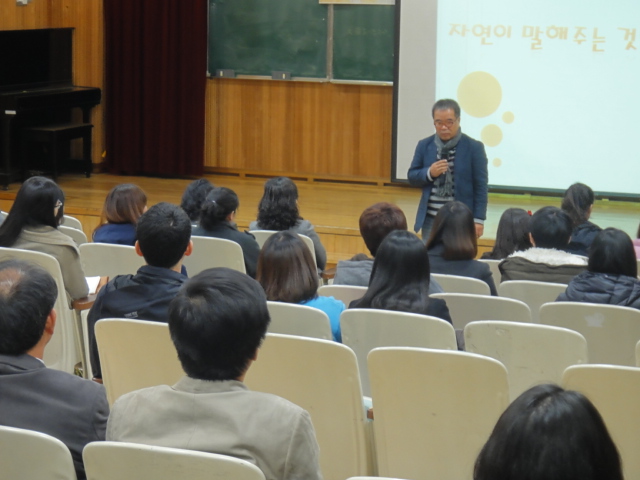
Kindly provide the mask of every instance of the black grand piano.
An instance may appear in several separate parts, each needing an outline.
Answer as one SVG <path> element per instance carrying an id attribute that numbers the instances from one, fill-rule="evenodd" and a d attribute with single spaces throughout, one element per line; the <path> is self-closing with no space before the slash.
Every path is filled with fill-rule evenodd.
<path id="1" fill-rule="evenodd" d="M 6 188 L 10 182 L 24 175 L 26 159 L 21 158 L 21 132 L 26 128 L 50 124 L 69 122 L 74 108 L 82 109 L 82 123 L 90 123 L 90 110 L 101 102 L 101 92 L 100 88 L 75 86 L 72 83 L 72 28 L 56 28 L 52 29 L 17 30 L 0 31 L 0 183 Z"/>

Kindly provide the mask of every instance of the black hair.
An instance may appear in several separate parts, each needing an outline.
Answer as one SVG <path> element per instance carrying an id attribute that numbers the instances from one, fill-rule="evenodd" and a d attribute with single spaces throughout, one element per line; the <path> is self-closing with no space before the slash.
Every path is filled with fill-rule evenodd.
<path id="1" fill-rule="evenodd" d="M 564 249 L 569 243 L 572 232 L 572 222 L 570 216 L 564 211 L 556 207 L 548 206 L 536 211 L 533 215 L 531 221 L 531 234 L 536 247 L 543 248 L 547 248 Z"/>
<path id="2" fill-rule="evenodd" d="M 230 214 L 238 209 L 239 205 L 239 201 L 238 197 L 234 191 L 225 187 L 216 187 L 209 192 L 201 208 L 200 220 L 199 224 L 203 229 L 208 230 L 225 221 Z"/>
<path id="3" fill-rule="evenodd" d="M 594 204 L 595 198 L 593 190 L 587 185 L 580 183 L 575 183 L 566 190 L 562 201 L 561 208 L 563 210 L 569 215 L 572 221 L 572 228 L 575 228 L 588 220 L 590 215 L 590 207 Z"/>
<path id="4" fill-rule="evenodd" d="M 204 178 L 202 178 L 192 182 L 186 187 L 181 200 L 181 207 L 187 214 L 192 222 L 197 222 L 200 217 L 201 209 L 207 195 L 213 190 L 214 186 L 210 181 Z"/>
<path id="5" fill-rule="evenodd" d="M 434 117 L 436 110 L 446 110 L 450 109 L 453 110 L 455 117 L 459 119 L 461 112 L 459 104 L 453 99 L 440 99 L 433 105 L 432 110 L 432 117 Z"/>
<path id="6" fill-rule="evenodd" d="M 401 230 L 397 230 L 389 233 L 382 242 L 375 257 L 368 288 L 366 294 L 353 307 L 358 308 L 372 308 L 398 311 L 403 312 L 425 314 L 429 301 L 430 264 L 427 249 L 421 239 L 411 232 Z"/>
<path id="7" fill-rule="evenodd" d="M 257 220 L 260 228 L 268 230 L 287 230 L 295 226 L 302 218 L 299 213 L 297 202 L 298 198 L 298 191 L 294 182 L 289 177 L 276 177 L 268 180 L 265 184 L 263 196 L 259 203 Z"/>
<path id="8" fill-rule="evenodd" d="M 470 260 L 475 258 L 477 254 L 477 238 L 473 215 L 471 211 L 464 203 L 457 201 L 452 201 L 446 203 L 439 209 L 434 221 L 427 245 L 428 250 L 441 243 L 444 247 L 442 257 L 447 260 Z"/>
<path id="9" fill-rule="evenodd" d="M 213 381 L 237 379 L 244 373 L 265 336 L 270 319 L 265 294 L 260 284 L 245 274 L 226 268 L 212 268 L 204 271 L 187 281 L 169 305 L 169 330 L 183 368 L 188 376 L 197 379 Z"/>
<path id="10" fill-rule="evenodd" d="M 533 387 L 514 400 L 499 419 L 489 439 L 482 449 L 475 463 L 474 480 L 623 480 L 621 461 L 617 450 L 599 413 L 590 401 L 581 393 L 564 390 L 558 386 L 548 384 Z"/>
<path id="11" fill-rule="evenodd" d="M 27 227 L 49 226 L 55 228 L 59 226 L 63 218 L 65 197 L 63 192 L 55 182 L 45 177 L 35 176 L 25 181 L 18 192 L 13 205 L 7 217 L 0 227 L 0 247 L 11 247 L 15 242 L 23 229 Z"/>
<path id="12" fill-rule="evenodd" d="M 30 350 L 39 342 L 44 332 L 47 318 L 54 306 L 58 293 L 56 283 L 50 274 L 40 266 L 24 261 L 14 259 L 0 262 L 0 354 L 11 355 L 20 355 Z"/>
<path id="13" fill-rule="evenodd" d="M 636 278 L 638 274 L 635 250 L 631 238 L 624 231 L 614 228 L 606 228 L 597 234 L 589 249 L 589 253 L 588 270 L 592 272 L 620 275 L 625 275 L 631 277 Z"/>
<path id="14" fill-rule="evenodd" d="M 191 223 L 185 212 L 178 206 L 165 202 L 161 202 L 151 207 L 138 220 L 136 231 L 138 242 L 146 263 L 151 266 L 165 268 L 172 268 L 179 262 L 184 255 L 191 237 Z"/>
<path id="15" fill-rule="evenodd" d="M 378 249 L 381 243 L 390 232 L 396 230 L 407 230 L 407 221 L 403 211 L 398 206 L 385 202 L 379 202 L 365 209 L 361 215 L 359 221 L 360 232 L 363 239 L 372 256 L 375 256 Z"/>
<path id="16" fill-rule="evenodd" d="M 482 258 L 494 259 L 499 260 L 506 258 L 514 252 L 527 250 L 532 246 L 529 235 L 530 234 L 531 216 L 528 212 L 520 208 L 510 208 L 505 210 L 501 216 L 497 230 L 495 244 L 493 249 L 489 254 L 485 254 Z"/>

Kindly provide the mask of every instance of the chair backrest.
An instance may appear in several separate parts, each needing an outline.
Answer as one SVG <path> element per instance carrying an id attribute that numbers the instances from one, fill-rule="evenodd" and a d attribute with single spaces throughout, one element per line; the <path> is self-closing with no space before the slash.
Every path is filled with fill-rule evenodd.
<path id="1" fill-rule="evenodd" d="M 640 310 L 627 307 L 573 302 L 557 302 L 544 304 L 540 310 L 540 323 L 572 329 L 582 334 L 587 339 L 589 362 L 594 363 L 599 363 L 630 366 L 635 366 L 635 350 L 636 344 L 640 339 Z"/>
<path id="2" fill-rule="evenodd" d="M 76 364 L 81 361 L 85 362 L 82 354 L 79 318 L 74 310 L 70 308 L 59 263 L 53 256 L 39 252 L 8 248 L 0 248 L 0 260 L 17 259 L 34 263 L 39 265 L 47 271 L 55 280 L 58 291 L 58 296 L 54 305 L 57 315 L 56 326 L 52 337 L 45 349 L 43 361 L 48 367 L 72 373 Z"/>
<path id="3" fill-rule="evenodd" d="M 552 383 L 559 384 L 565 369 L 570 366 L 587 363 L 587 343 L 582 335 L 572 330 L 544 325 L 497 321 L 480 321 L 470 323 L 464 328 L 465 347 L 466 351 L 483 355 L 500 361 L 507 368 L 509 383 L 510 397 L 512 401 L 532 386 L 543 383 Z"/>
<path id="4" fill-rule="evenodd" d="M 0 477 L 4 480 L 22 480 L 27 479 L 50 480 L 76 480 L 76 474 L 71 454 L 66 445 L 58 439 L 46 434 L 29 430 L 0 426 Z"/>
<path id="5" fill-rule="evenodd" d="M 107 276 L 112 278 L 118 275 L 131 274 L 135 274 L 139 268 L 146 264 L 145 259 L 137 254 L 134 247 L 130 246 L 100 243 L 86 243 L 79 246 L 81 263 L 86 276 Z"/>
<path id="6" fill-rule="evenodd" d="M 486 282 L 475 278 L 452 275 L 431 273 L 431 278 L 435 279 L 441 286 L 444 292 L 449 293 L 462 293 L 480 295 L 490 295 L 490 288 Z"/>
<path id="7" fill-rule="evenodd" d="M 269 333 L 273 333 L 302 336 L 321 339 L 332 340 L 333 338 L 330 321 L 326 313 L 316 308 L 300 305 L 280 302 L 268 301 L 267 304 L 271 319 L 268 329 Z"/>
<path id="8" fill-rule="evenodd" d="M 171 340 L 167 323 L 125 319 L 102 319 L 95 324 L 95 332 L 102 372 L 102 378 L 110 406 L 122 395 L 143 388 L 159 385 L 174 385 L 184 374 L 174 346 Z"/>
<path id="9" fill-rule="evenodd" d="M 183 264 L 186 267 L 189 277 L 193 277 L 204 270 L 216 267 L 226 267 L 246 274 L 243 252 L 241 246 L 237 243 L 230 240 L 208 237 L 196 236 L 192 236 L 193 248 L 192 255 L 184 257 Z"/>
<path id="10" fill-rule="evenodd" d="M 178 479 L 195 480 L 228 479 L 241 480 L 265 480 L 265 476 L 259 468 L 247 461 L 233 457 L 211 453 L 123 442 L 93 442 L 84 447 L 83 458 L 88 478 L 92 480 L 119 480 L 128 479 L 151 480 L 174 480 Z"/>
<path id="11" fill-rule="evenodd" d="M 484 259 L 479 259 L 480 262 L 486 263 L 489 267 L 496 285 L 501 282 L 501 273 L 499 269 L 499 265 L 502 260 Z"/>
<path id="12" fill-rule="evenodd" d="M 529 307 L 524 303 L 520 301 L 512 299 L 483 295 L 477 295 L 457 293 L 438 293 L 430 295 L 433 298 L 439 298 L 445 300 L 453 322 L 453 326 L 457 329 L 463 329 L 469 323 L 473 321 L 488 320 L 498 320 L 531 323 L 531 313 Z"/>
<path id="13" fill-rule="evenodd" d="M 508 403 L 509 398 L 506 368 L 496 360 L 465 352 L 411 348 L 386 347 L 373 350 L 369 355 L 369 368 L 374 405 L 374 431 L 379 474 L 383 476 L 425 480 L 456 480 L 471 478 L 476 457 Z"/>
<path id="14" fill-rule="evenodd" d="M 635 352 L 636 362 L 636 366 L 639 367 L 640 367 L 640 341 L 638 341 L 636 345 Z"/>
<path id="15" fill-rule="evenodd" d="M 635 479 L 640 478 L 640 420 L 640 369 L 633 367 L 627 367 L 604 365 L 583 365 L 570 367 L 565 371 L 562 382 L 562 386 L 567 389 L 579 391 L 589 398 L 601 415 L 611 436 L 619 451 L 622 462 L 624 478 L 629 479 Z"/>
<path id="16" fill-rule="evenodd" d="M 499 284 L 498 289 L 499 296 L 519 300 L 527 304 L 530 308 L 533 323 L 539 323 L 539 311 L 541 306 L 546 303 L 555 302 L 557 297 L 566 290 L 567 285 L 563 284 L 551 283 L 534 281 L 517 280 L 513 281 L 507 281 Z"/>
<path id="17" fill-rule="evenodd" d="M 407 347 L 418 347 L 451 350 L 457 350 L 455 331 L 451 324 L 441 319 L 424 315 L 384 310 L 368 309 L 350 309 L 342 312 L 340 319 L 342 336 L 342 342 L 353 350 L 357 358 L 364 395 L 371 396 L 367 357 L 370 351 L 376 348 L 396 346 Z"/>
<path id="18" fill-rule="evenodd" d="M 82 231 L 83 229 L 81 222 L 76 218 L 68 215 L 64 215 L 63 217 L 63 221 L 62 226 L 64 226 L 80 230 Z"/>
<path id="19" fill-rule="evenodd" d="M 368 287 L 347 285 L 321 285 L 318 290 L 318 295 L 329 297 L 333 297 L 343 302 L 347 308 L 352 301 L 362 298 L 367 291 Z"/>
<path id="20" fill-rule="evenodd" d="M 87 238 L 83 231 L 69 226 L 59 225 L 58 230 L 68 236 L 79 246 L 88 242 Z"/>
<path id="21" fill-rule="evenodd" d="M 325 480 L 341 480 L 351 476 L 372 474 L 368 467 L 367 443 L 365 433 L 365 416 L 356 357 L 352 350 L 341 344 L 331 341 L 275 334 L 268 334 L 256 360 L 248 371 L 245 381 L 250 389 L 275 394 L 295 403 L 309 412 L 314 426 L 321 453 L 320 463 Z"/>
<path id="22" fill-rule="evenodd" d="M 251 230 L 250 232 L 255 238 L 261 249 L 266 241 L 274 234 L 278 232 L 277 230 Z M 298 234 L 310 250 L 315 264 L 317 264 L 315 252 L 315 247 L 311 238 L 307 236 L 302 234 Z"/>

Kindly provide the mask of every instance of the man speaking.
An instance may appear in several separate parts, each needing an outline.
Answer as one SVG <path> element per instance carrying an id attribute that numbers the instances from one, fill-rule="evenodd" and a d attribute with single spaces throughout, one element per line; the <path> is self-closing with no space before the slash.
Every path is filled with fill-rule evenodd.
<path id="1" fill-rule="evenodd" d="M 432 115 L 437 133 L 420 141 L 417 146 L 414 157 L 408 172 L 409 184 L 423 188 L 416 218 L 414 231 L 422 230 L 422 239 L 427 242 L 434 219 L 439 209 L 447 202 L 457 200 L 467 205 L 473 213 L 477 236 L 482 236 L 486 215 L 488 187 L 487 157 L 482 143 L 462 133 L 460 126 L 460 107 L 455 100 L 444 99 L 436 101 L 432 109 Z"/>

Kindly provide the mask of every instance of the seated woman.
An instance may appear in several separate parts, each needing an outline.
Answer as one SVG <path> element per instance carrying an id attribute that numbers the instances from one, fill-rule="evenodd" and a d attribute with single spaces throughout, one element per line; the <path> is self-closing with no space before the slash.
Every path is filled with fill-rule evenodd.
<path id="1" fill-rule="evenodd" d="M 498 295 L 492 274 L 488 265 L 475 260 L 477 253 L 477 239 L 473 215 L 466 205 L 457 201 L 451 201 L 440 208 L 435 218 L 427 246 L 431 268 L 431 273 L 464 276 L 479 279 L 487 283 L 493 296 Z"/>
<path id="2" fill-rule="evenodd" d="M 215 186 L 207 179 L 201 178 L 190 183 L 185 190 L 182 197 L 180 206 L 188 215 L 194 227 L 197 226 L 200 216 L 201 209 L 206 197 Z"/>
<path id="3" fill-rule="evenodd" d="M 326 264 L 326 252 L 312 224 L 300 216 L 298 206 L 298 191 L 294 182 L 286 177 L 277 177 L 268 180 L 265 184 L 263 196 L 259 203 L 257 220 L 250 223 L 249 230 L 275 230 L 280 231 L 287 230 L 307 236 L 313 241 L 316 258 L 317 266 L 320 271 L 324 271 Z"/>
<path id="4" fill-rule="evenodd" d="M 319 285 L 317 271 L 310 251 L 304 242 L 296 233 L 289 231 L 281 231 L 271 236 L 264 244 L 259 258 L 256 278 L 264 288 L 268 300 L 303 305 L 319 309 L 326 313 L 330 320 L 334 340 L 340 342 L 341 338 L 340 325 L 340 314 L 345 308 L 344 303 L 332 297 L 318 296 L 317 292 Z"/>
<path id="5" fill-rule="evenodd" d="M 34 176 L 25 181 L 18 192 L 13 205 L 5 221 L 0 226 L 0 246 L 5 247 L 36 251 L 51 255 L 58 260 L 63 278 L 66 292 L 73 301 L 88 296 L 89 290 L 81 264 L 78 247 L 72 239 L 58 230 L 64 214 L 64 194 L 60 188 L 54 181 L 44 177 Z"/>
<path id="6" fill-rule="evenodd" d="M 590 187 L 581 183 L 575 183 L 568 188 L 565 192 L 561 207 L 571 218 L 573 223 L 573 229 L 570 242 L 565 251 L 578 255 L 587 256 L 589 248 L 595 237 L 602 229 L 598 226 L 589 221 L 595 199 L 594 193 Z"/>
<path id="7" fill-rule="evenodd" d="M 523 251 L 532 247 L 530 236 L 530 230 L 531 216 L 526 210 L 519 208 L 509 208 L 503 212 L 500 219 L 497 231 L 494 247 L 491 252 L 485 252 L 481 258 L 485 259 L 502 260 L 517 251 Z"/>
<path id="8" fill-rule="evenodd" d="M 425 246 L 421 239 L 411 232 L 400 230 L 396 230 L 388 234 L 379 246 L 374 262 L 369 284 L 366 294 L 360 299 L 350 303 L 349 308 L 370 308 L 428 315 L 452 322 L 448 309 L 444 300 L 429 297 L 430 270 L 429 257 Z"/>
<path id="9" fill-rule="evenodd" d="M 239 205 L 239 201 L 235 192 L 225 187 L 215 187 L 207 196 L 201 210 L 199 225 L 192 230 L 192 236 L 202 236 L 226 239 L 238 243 L 242 248 L 245 263 L 246 273 L 255 279 L 256 269 L 260 248 L 253 235 L 246 232 L 240 232 L 234 222 Z"/>
<path id="10" fill-rule="evenodd" d="M 136 241 L 136 227 L 138 219 L 147 209 L 147 198 L 145 192 L 139 187 L 133 184 L 121 184 L 114 187 L 107 195 L 100 218 L 100 225 L 93 231 L 93 242 L 134 246 Z"/>
<path id="11" fill-rule="evenodd" d="M 597 303 L 631 307 L 640 309 L 640 281 L 637 277 L 637 264 L 633 244 L 630 237 L 623 231 L 613 228 L 608 228 L 597 234 L 590 248 L 588 269 L 574 277 L 569 283 L 565 292 L 558 296 L 557 301 L 565 301 Z"/>
<path id="12" fill-rule="evenodd" d="M 492 433 L 476 460 L 473 476 L 473 480 L 538 480 L 561 479 L 599 480 L 623 480 L 621 460 L 617 449 L 600 414 L 591 402 L 580 392 L 563 390 L 560 386 L 547 384 L 533 387 L 514 400 L 500 417 Z"/>
<path id="13" fill-rule="evenodd" d="M 636 234 L 636 238 L 633 242 L 634 247 L 637 259 L 640 259 L 640 225 Z"/>

